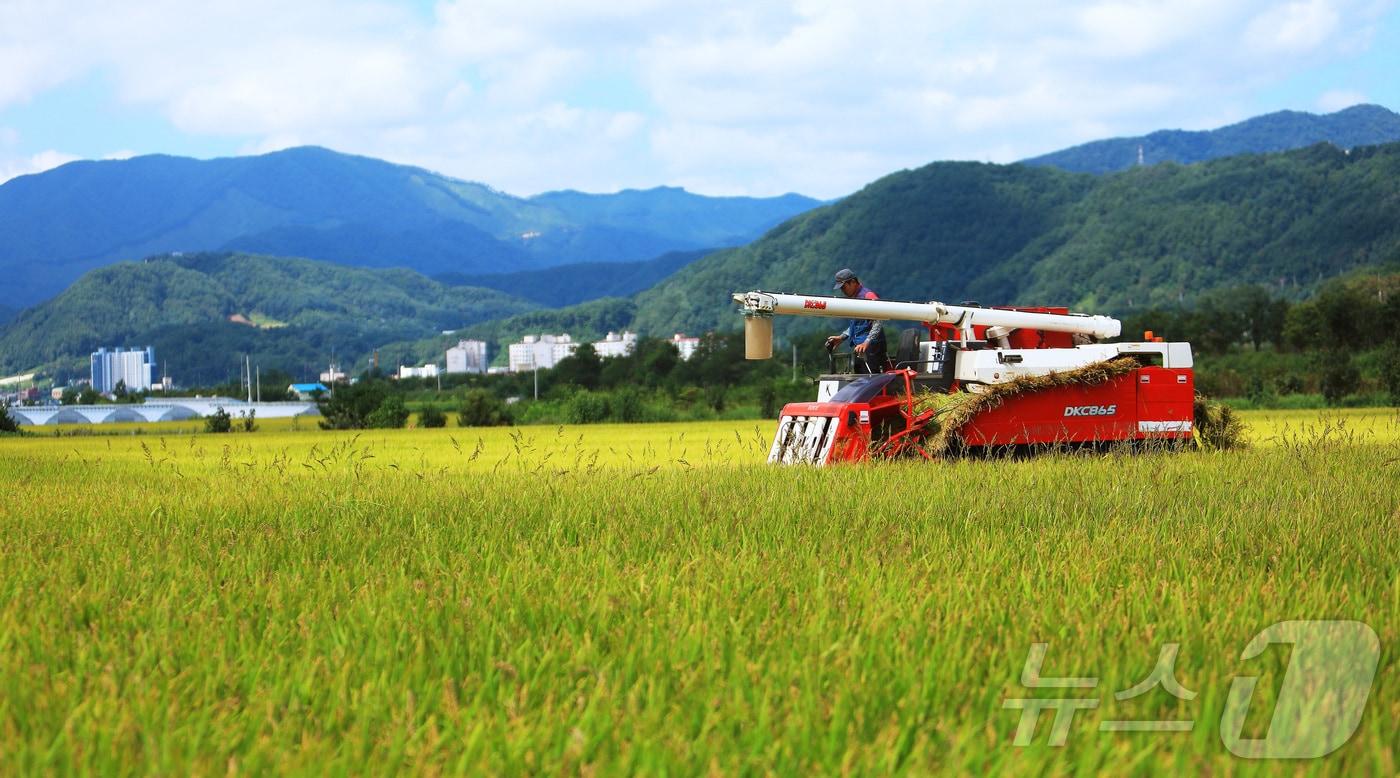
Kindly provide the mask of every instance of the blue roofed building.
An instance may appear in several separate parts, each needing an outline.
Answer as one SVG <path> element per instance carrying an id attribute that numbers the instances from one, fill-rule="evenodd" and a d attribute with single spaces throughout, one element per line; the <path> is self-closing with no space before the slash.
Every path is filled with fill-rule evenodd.
<path id="1" fill-rule="evenodd" d="M 319 382 L 313 383 L 296 383 L 289 385 L 288 391 L 296 394 L 298 400 L 312 400 L 316 398 L 318 392 L 322 395 L 328 394 L 329 390 L 326 386 Z"/>

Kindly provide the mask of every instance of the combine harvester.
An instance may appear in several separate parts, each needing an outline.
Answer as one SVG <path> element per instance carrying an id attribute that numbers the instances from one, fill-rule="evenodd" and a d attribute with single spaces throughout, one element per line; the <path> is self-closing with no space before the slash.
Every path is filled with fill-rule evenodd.
<path id="1" fill-rule="evenodd" d="M 817 401 L 786 404 L 768 459 L 769 463 L 830 463 L 912 455 L 930 458 L 949 452 L 1154 441 L 1177 445 L 1191 440 L 1195 398 L 1192 354 L 1189 342 L 1168 343 L 1148 332 L 1140 342 L 1103 343 L 1120 334 L 1121 322 L 1110 317 L 1070 314 L 1066 308 L 996 308 L 753 292 L 732 295 L 744 310 L 746 359 L 771 359 L 774 314 L 920 322 L 925 328 L 902 331 L 893 366 L 879 374 L 834 373 L 820 376 Z"/>

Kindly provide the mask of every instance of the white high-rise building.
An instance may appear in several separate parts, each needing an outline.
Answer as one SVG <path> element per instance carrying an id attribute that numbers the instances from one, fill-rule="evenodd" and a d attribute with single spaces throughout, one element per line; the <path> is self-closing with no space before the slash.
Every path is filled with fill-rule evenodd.
<path id="1" fill-rule="evenodd" d="M 476 340 L 460 340 L 456 346 L 446 349 L 446 373 L 467 373 L 482 374 L 486 372 L 488 367 L 487 354 L 487 345 L 484 341 Z"/>
<path id="2" fill-rule="evenodd" d="M 625 331 L 620 334 L 610 331 L 605 338 L 592 344 L 599 357 L 625 356 L 631 353 L 635 348 L 637 337 L 635 333 Z"/>
<path id="3" fill-rule="evenodd" d="M 557 362 L 573 354 L 579 344 L 574 342 L 568 334 L 557 335 L 545 334 L 540 336 L 526 335 L 522 341 L 509 345 L 509 368 L 511 372 L 521 372 L 554 367 Z"/>
<path id="4" fill-rule="evenodd" d="M 91 383 L 94 389 L 100 393 L 107 394 L 114 392 L 119 382 L 123 384 L 128 391 L 145 391 L 152 387 L 155 361 L 153 347 L 148 346 L 144 349 L 133 349 L 117 348 L 110 350 L 101 347 L 90 355 Z"/>
<path id="5" fill-rule="evenodd" d="M 669 342 L 676 347 L 682 360 L 689 360 L 695 353 L 699 346 L 700 338 L 696 337 L 688 337 L 681 333 L 676 333 Z"/>

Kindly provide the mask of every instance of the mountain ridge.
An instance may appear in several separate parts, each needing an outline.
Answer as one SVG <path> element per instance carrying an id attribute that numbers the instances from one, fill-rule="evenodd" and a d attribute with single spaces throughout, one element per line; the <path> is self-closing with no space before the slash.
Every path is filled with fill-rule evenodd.
<path id="1" fill-rule="evenodd" d="M 1265 114 L 1211 130 L 1158 130 L 1145 135 L 1096 140 L 1023 160 L 1023 164 L 1055 167 L 1072 172 L 1105 173 L 1123 170 L 1138 165 L 1138 153 L 1141 148 L 1143 165 L 1170 162 L 1189 164 L 1247 153 L 1265 153 L 1291 150 L 1322 142 L 1329 142 L 1344 149 L 1400 141 L 1400 115 L 1379 105 L 1360 104 L 1328 114 L 1284 110 Z"/>
<path id="2" fill-rule="evenodd" d="M 174 251 L 243 251 L 337 261 L 376 267 L 400 265 L 427 273 L 526 270 L 578 262 L 641 261 L 672 251 L 741 244 L 818 201 L 794 195 L 775 198 L 712 198 L 671 188 L 600 195 L 560 193 L 536 199 L 510 195 L 483 184 L 441 175 L 428 170 L 317 147 L 299 147 L 261 155 L 200 160 L 168 155 L 146 155 L 124 160 L 76 161 L 42 173 L 18 177 L 0 185 L 0 297 L 26 305 L 53 296 L 86 271 L 114 262 Z M 624 218 L 617 217 L 614 203 L 628 203 Z"/>

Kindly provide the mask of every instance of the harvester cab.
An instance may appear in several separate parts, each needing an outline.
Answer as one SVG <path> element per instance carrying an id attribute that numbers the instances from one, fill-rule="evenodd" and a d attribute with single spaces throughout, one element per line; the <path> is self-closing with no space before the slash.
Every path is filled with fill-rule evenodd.
<path id="1" fill-rule="evenodd" d="M 903 331 L 893 363 L 881 374 L 865 375 L 833 371 L 818 378 L 816 402 L 790 403 L 783 408 L 768 460 L 780 464 L 820 464 L 900 456 L 936 457 L 952 451 L 1153 441 L 1179 442 L 1191 438 L 1194 396 L 1193 360 L 1189 343 L 1169 343 L 1148 333 L 1138 342 L 1102 342 L 1118 336 L 1122 325 L 1110 317 L 1073 314 L 1063 307 L 997 308 L 780 294 L 757 291 L 732 295 L 743 308 L 747 359 L 771 358 L 774 315 L 792 315 L 915 321 L 923 327 Z"/>

